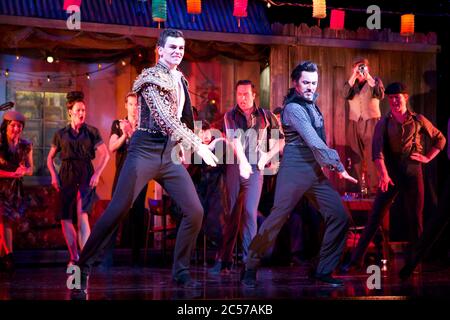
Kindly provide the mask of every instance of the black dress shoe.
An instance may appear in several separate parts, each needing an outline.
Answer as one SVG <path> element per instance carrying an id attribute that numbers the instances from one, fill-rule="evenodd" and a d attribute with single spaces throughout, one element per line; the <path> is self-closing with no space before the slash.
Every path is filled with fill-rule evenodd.
<path id="1" fill-rule="evenodd" d="M 245 267 L 242 271 L 241 276 L 241 282 L 244 287 L 251 288 L 255 288 L 257 284 L 257 281 L 256 276 L 257 272 L 256 269 L 245 269 Z"/>
<path id="2" fill-rule="evenodd" d="M 317 273 L 314 275 L 314 279 L 322 284 L 325 284 L 334 287 L 340 287 L 344 285 L 344 283 L 342 280 L 334 278 L 331 274 L 325 274 Z"/>
<path id="3" fill-rule="evenodd" d="M 197 289 L 202 287 L 202 283 L 198 281 L 193 280 L 189 274 L 183 274 L 179 276 L 174 278 L 175 283 L 179 286 L 186 289 Z"/>
<path id="4" fill-rule="evenodd" d="M 87 297 L 87 291 L 79 289 L 72 289 L 70 293 L 70 299 L 73 300 L 88 300 Z"/>

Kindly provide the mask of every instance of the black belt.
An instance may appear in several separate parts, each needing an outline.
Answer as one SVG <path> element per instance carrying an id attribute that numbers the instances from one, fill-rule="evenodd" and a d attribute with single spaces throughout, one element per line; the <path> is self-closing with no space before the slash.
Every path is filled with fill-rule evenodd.
<path id="1" fill-rule="evenodd" d="M 145 128 L 136 128 L 136 130 L 145 132 L 149 134 L 153 137 L 160 138 L 165 138 L 166 136 L 161 130 L 157 130 Z"/>

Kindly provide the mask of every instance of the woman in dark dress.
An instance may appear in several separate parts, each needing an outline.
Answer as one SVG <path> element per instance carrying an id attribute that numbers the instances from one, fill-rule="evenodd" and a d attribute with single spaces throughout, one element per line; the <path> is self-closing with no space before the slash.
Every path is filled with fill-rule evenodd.
<path id="1" fill-rule="evenodd" d="M 3 122 L 0 127 L 0 253 L 1 265 L 5 270 L 10 271 L 13 269 L 12 253 L 13 249 L 13 237 L 12 224 L 18 220 L 25 212 L 25 202 L 23 198 L 22 176 L 27 175 L 31 175 L 33 171 L 32 144 L 29 141 L 20 138 L 25 124 L 25 117 L 20 113 L 16 111 L 9 111 L 4 114 Z"/>
<path id="2" fill-rule="evenodd" d="M 108 150 L 100 135 L 98 129 L 85 123 L 86 111 L 83 92 L 75 91 L 67 93 L 67 107 L 71 121 L 69 125 L 57 131 L 54 136 L 47 160 L 47 165 L 51 175 L 53 187 L 60 193 L 60 208 L 57 219 L 61 221 L 62 229 L 70 255 L 69 265 L 76 263 L 79 255 L 90 234 L 90 229 L 88 215 L 91 211 L 96 197 L 95 190 L 101 174 L 109 159 Z M 62 164 L 58 175 L 53 160 L 59 152 Z M 98 167 L 94 169 L 92 159 L 99 157 Z M 77 220 L 77 230 L 73 225 Z"/>

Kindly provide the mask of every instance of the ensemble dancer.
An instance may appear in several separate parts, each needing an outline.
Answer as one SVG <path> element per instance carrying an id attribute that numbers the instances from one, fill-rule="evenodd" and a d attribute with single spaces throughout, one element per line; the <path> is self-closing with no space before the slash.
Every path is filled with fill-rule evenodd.
<path id="1" fill-rule="evenodd" d="M 225 224 L 223 234 L 223 240 L 217 254 L 215 266 L 209 270 L 209 274 L 229 273 L 232 263 L 233 248 L 236 244 L 238 235 L 242 225 L 242 244 L 243 260 L 246 260 L 249 245 L 257 231 L 257 219 L 258 209 L 263 183 L 263 171 L 267 163 L 280 150 L 280 139 L 284 138 L 279 129 L 278 121 L 273 113 L 256 105 L 255 101 L 256 95 L 254 84 L 249 80 L 239 80 L 235 86 L 236 94 L 236 106 L 224 115 L 224 130 L 230 143 L 235 151 L 237 161 L 226 165 L 225 179 L 228 193 L 226 209 L 230 211 L 225 213 Z M 242 199 L 243 203 L 241 210 L 238 199 Z M 269 151 L 265 152 L 268 144 Z M 277 136 L 271 137 L 274 132 Z"/>
<path id="2" fill-rule="evenodd" d="M 13 251 L 13 224 L 25 214 L 26 206 L 26 202 L 24 198 L 23 183 L 23 176 L 33 174 L 33 161 L 32 144 L 21 137 L 25 125 L 26 119 L 22 114 L 16 111 L 8 111 L 4 115 L 0 128 L 0 269 L 9 272 L 14 270 Z"/>
<path id="3" fill-rule="evenodd" d="M 97 128 L 85 123 L 86 117 L 86 109 L 83 92 L 75 91 L 67 93 L 67 107 L 70 118 L 70 124 L 55 133 L 47 159 L 47 164 L 51 177 L 52 186 L 59 192 L 59 206 L 56 220 L 60 220 L 63 233 L 68 249 L 70 257 L 68 265 L 75 265 L 79 258 L 79 253 L 83 248 L 90 234 L 89 215 L 97 198 L 96 189 L 101 175 L 109 159 L 109 154 L 106 146 Z M 58 153 L 62 163 L 58 174 L 55 167 L 54 159 Z M 95 157 L 99 159 L 98 167 L 94 168 L 92 161 Z M 73 226 L 76 220 L 77 229 Z"/>
<path id="4" fill-rule="evenodd" d="M 125 108 L 127 111 L 127 116 L 123 119 L 117 119 L 112 122 L 109 144 L 109 151 L 115 155 L 115 171 L 111 195 L 111 198 L 116 188 L 118 178 L 126 158 L 129 144 L 132 136 L 137 126 L 138 112 L 138 98 L 136 93 L 130 92 L 125 96 Z M 129 238 L 131 242 L 132 254 L 131 264 L 134 266 L 139 266 L 140 249 L 145 231 L 144 227 L 145 203 L 148 185 L 146 184 L 141 191 L 130 209 L 130 213 L 127 220 L 122 222 L 122 227 L 121 238 Z M 113 254 L 118 231 L 112 238 L 110 244 L 105 251 L 104 259 L 101 266 L 108 270 L 113 264 Z"/>
<path id="5" fill-rule="evenodd" d="M 379 180 L 378 189 L 371 214 L 355 249 L 352 254 L 350 261 L 342 266 L 342 271 L 346 272 L 353 268 L 360 268 L 363 264 L 365 253 L 383 218 L 400 192 L 405 192 L 407 201 L 405 203 L 406 220 L 403 224 L 407 230 L 408 239 L 412 245 L 416 244 L 422 232 L 423 226 L 424 187 L 423 183 L 422 166 L 434 159 L 445 146 L 446 140 L 443 134 L 424 116 L 409 110 L 407 103 L 409 97 L 407 88 L 403 83 L 395 82 L 386 87 L 385 93 L 388 97 L 390 107 L 390 111 L 377 123 L 374 135 L 372 156 L 377 168 Z M 431 139 L 431 146 L 429 151 L 425 154 L 423 138 L 424 134 Z"/>

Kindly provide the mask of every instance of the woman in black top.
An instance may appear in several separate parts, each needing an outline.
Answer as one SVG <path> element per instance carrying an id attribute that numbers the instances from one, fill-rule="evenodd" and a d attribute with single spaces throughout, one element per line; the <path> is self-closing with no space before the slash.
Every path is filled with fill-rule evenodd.
<path id="1" fill-rule="evenodd" d="M 56 218 L 61 221 L 62 229 L 70 255 L 69 265 L 75 263 L 78 259 L 78 249 L 81 251 L 90 234 L 88 215 L 92 209 L 96 196 L 95 189 L 99 181 L 100 176 L 109 159 L 107 148 L 100 135 L 98 129 L 85 123 L 86 109 L 84 102 L 84 96 L 82 92 L 68 92 L 67 97 L 67 107 L 71 121 L 69 125 L 57 131 L 54 136 L 47 160 L 47 165 L 51 175 L 53 187 L 59 192 L 61 207 Z M 56 172 L 53 160 L 59 152 L 62 164 L 58 175 Z M 97 155 L 100 159 L 98 167 L 94 169 L 92 161 Z M 78 232 L 76 231 L 73 222 L 77 221 Z"/>
<path id="2" fill-rule="evenodd" d="M 25 123 L 25 117 L 20 113 L 16 111 L 9 111 L 4 114 L 4 118 L 0 128 L 0 257 L 4 268 L 8 271 L 13 270 L 12 251 L 12 244 L 13 240 L 12 231 L 12 223 L 25 214 L 25 204 L 23 194 L 22 177 L 25 175 L 32 175 L 33 169 L 32 144 L 26 140 L 22 139 L 21 136 Z"/>

